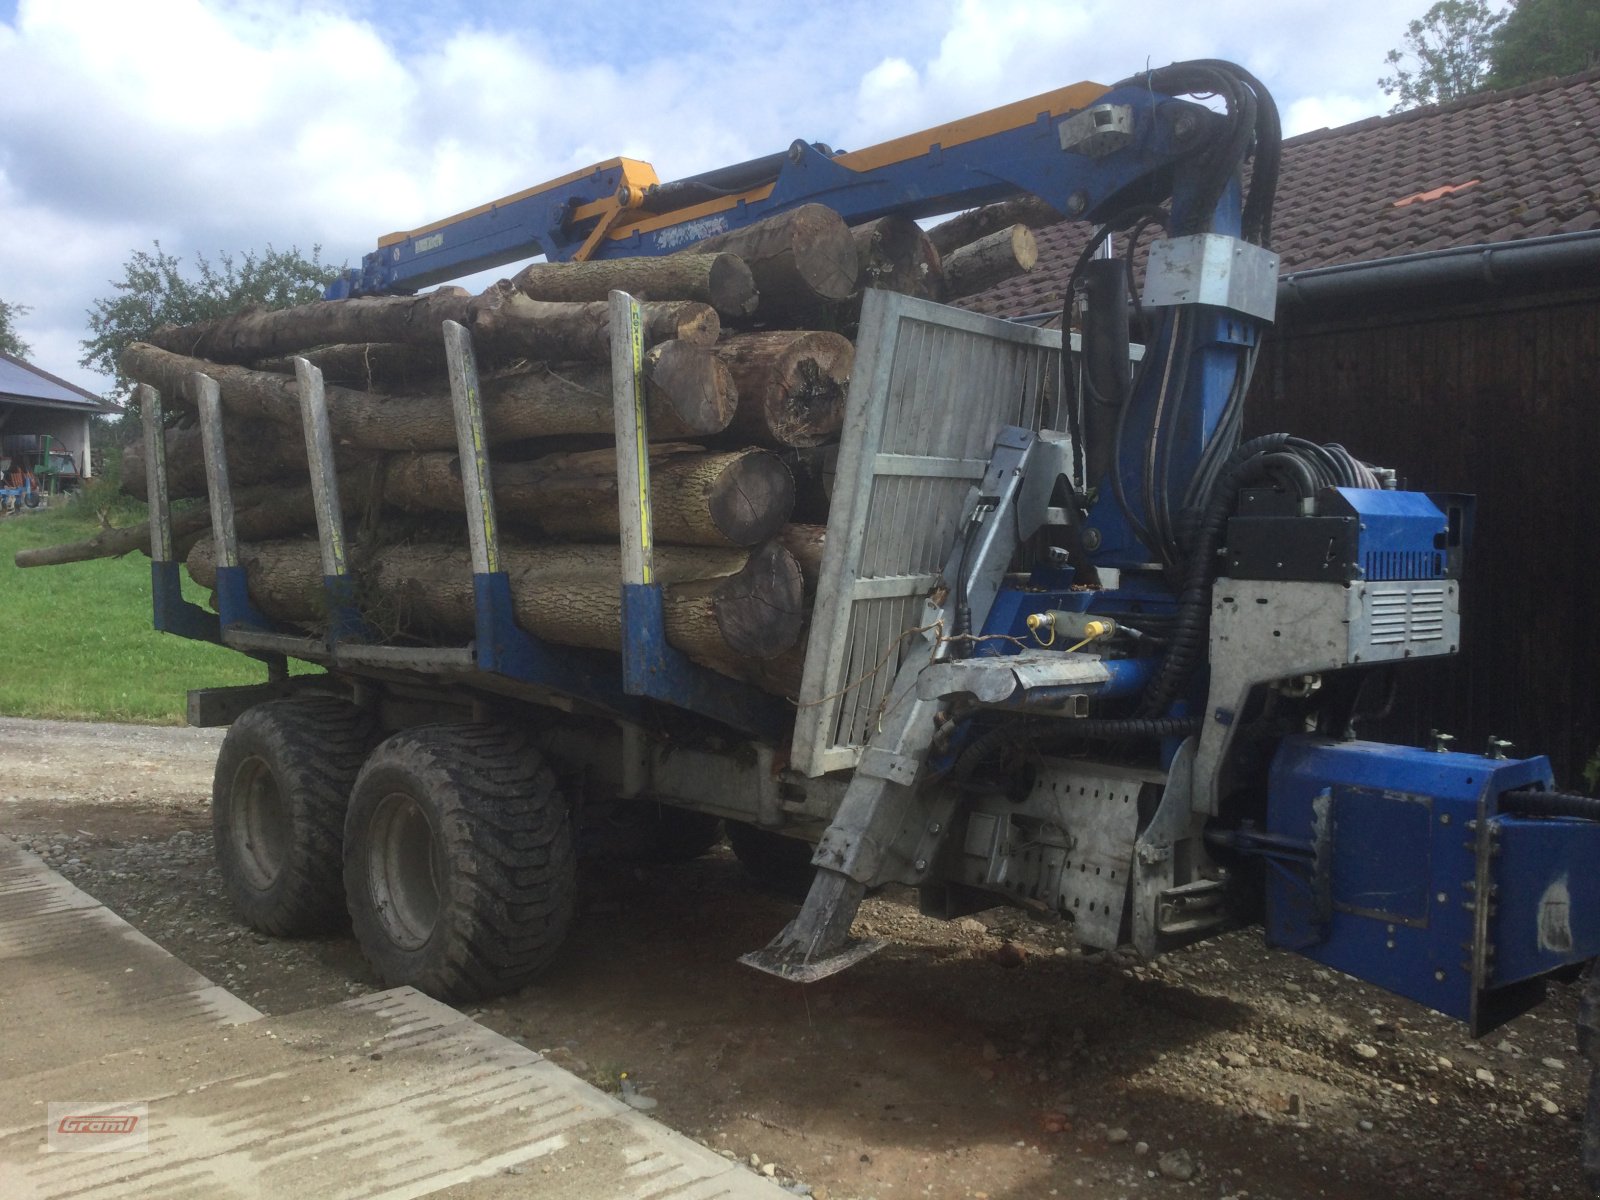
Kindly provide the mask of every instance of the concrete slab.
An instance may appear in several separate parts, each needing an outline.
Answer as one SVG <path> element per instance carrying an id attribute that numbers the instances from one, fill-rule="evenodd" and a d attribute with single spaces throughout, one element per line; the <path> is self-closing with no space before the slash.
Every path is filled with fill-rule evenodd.
<path id="1" fill-rule="evenodd" d="M 398 989 L 287 1017 L 264 1017 L 186 967 L 60 879 L 0 847 L 0 896 L 30 896 L 39 915 L 31 928 L 19 899 L 0 932 L 0 1196 L 6 1200 L 170 1197 L 215 1200 L 274 1198 L 418 1197 L 443 1192 L 470 1200 L 538 1196 L 543 1200 L 702 1200 L 788 1196 L 780 1187 L 657 1123 L 514 1042 L 411 989 Z M 135 1101 L 148 1105 L 146 1150 L 72 1153 L 48 1148 L 47 1104 L 67 1101 L 93 1106 Z"/>

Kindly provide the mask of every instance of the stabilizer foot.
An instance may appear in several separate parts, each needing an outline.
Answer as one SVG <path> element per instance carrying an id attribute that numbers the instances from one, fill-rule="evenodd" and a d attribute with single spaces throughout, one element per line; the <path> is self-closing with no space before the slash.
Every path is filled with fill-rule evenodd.
<path id="1" fill-rule="evenodd" d="M 866 890 L 863 884 L 835 871 L 819 868 L 801 911 L 768 946 L 740 957 L 740 963 L 791 982 L 813 983 L 845 969 L 882 948 L 883 942 L 849 938 L 849 930 Z"/>

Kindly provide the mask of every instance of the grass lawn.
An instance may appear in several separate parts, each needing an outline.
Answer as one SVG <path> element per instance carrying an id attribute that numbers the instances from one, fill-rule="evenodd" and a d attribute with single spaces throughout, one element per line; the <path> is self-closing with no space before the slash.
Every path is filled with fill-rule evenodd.
<path id="1" fill-rule="evenodd" d="M 155 632 L 151 627 L 150 562 L 141 552 L 114 559 L 21 570 L 12 561 L 18 549 L 78 540 L 92 535 L 98 526 L 86 505 L 60 504 L 53 509 L 0 518 L 0 715 L 182 724 L 188 688 L 264 682 L 264 665 L 221 647 Z M 185 579 L 186 596 L 204 604 L 206 593 Z M 140 519 L 121 512 L 113 520 L 120 525 Z"/>

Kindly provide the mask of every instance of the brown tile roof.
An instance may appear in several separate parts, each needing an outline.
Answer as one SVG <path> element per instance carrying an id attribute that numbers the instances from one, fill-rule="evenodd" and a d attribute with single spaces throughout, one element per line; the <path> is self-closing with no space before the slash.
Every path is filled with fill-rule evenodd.
<path id="1" fill-rule="evenodd" d="M 1281 254 L 1284 273 L 1457 246 L 1475 245 L 1600 228 L 1600 69 L 1508 90 L 1478 94 L 1453 103 L 1311 132 L 1286 140 L 1274 222 L 1274 248 Z M 979 311 L 1014 316 L 1057 309 L 1067 275 L 1089 232 L 1081 223 L 1067 222 L 1036 230 L 1041 255 L 1036 270 L 956 303 Z"/>

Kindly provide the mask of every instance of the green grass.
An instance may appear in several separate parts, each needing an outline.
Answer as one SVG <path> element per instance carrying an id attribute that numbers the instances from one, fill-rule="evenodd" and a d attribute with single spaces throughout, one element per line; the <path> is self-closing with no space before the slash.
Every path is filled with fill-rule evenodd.
<path id="1" fill-rule="evenodd" d="M 21 570 L 12 560 L 18 549 L 75 541 L 92 535 L 98 527 L 89 503 L 59 504 L 53 509 L 0 518 L 0 715 L 157 723 L 183 723 L 188 688 L 255 683 L 265 680 L 265 668 L 256 661 L 217 646 L 155 632 L 151 627 L 150 560 L 137 551 L 127 557 Z M 125 510 L 113 513 L 113 524 L 122 525 L 142 520 L 142 512 Z M 205 603 L 206 594 L 185 578 L 186 596 L 197 603 Z"/>

